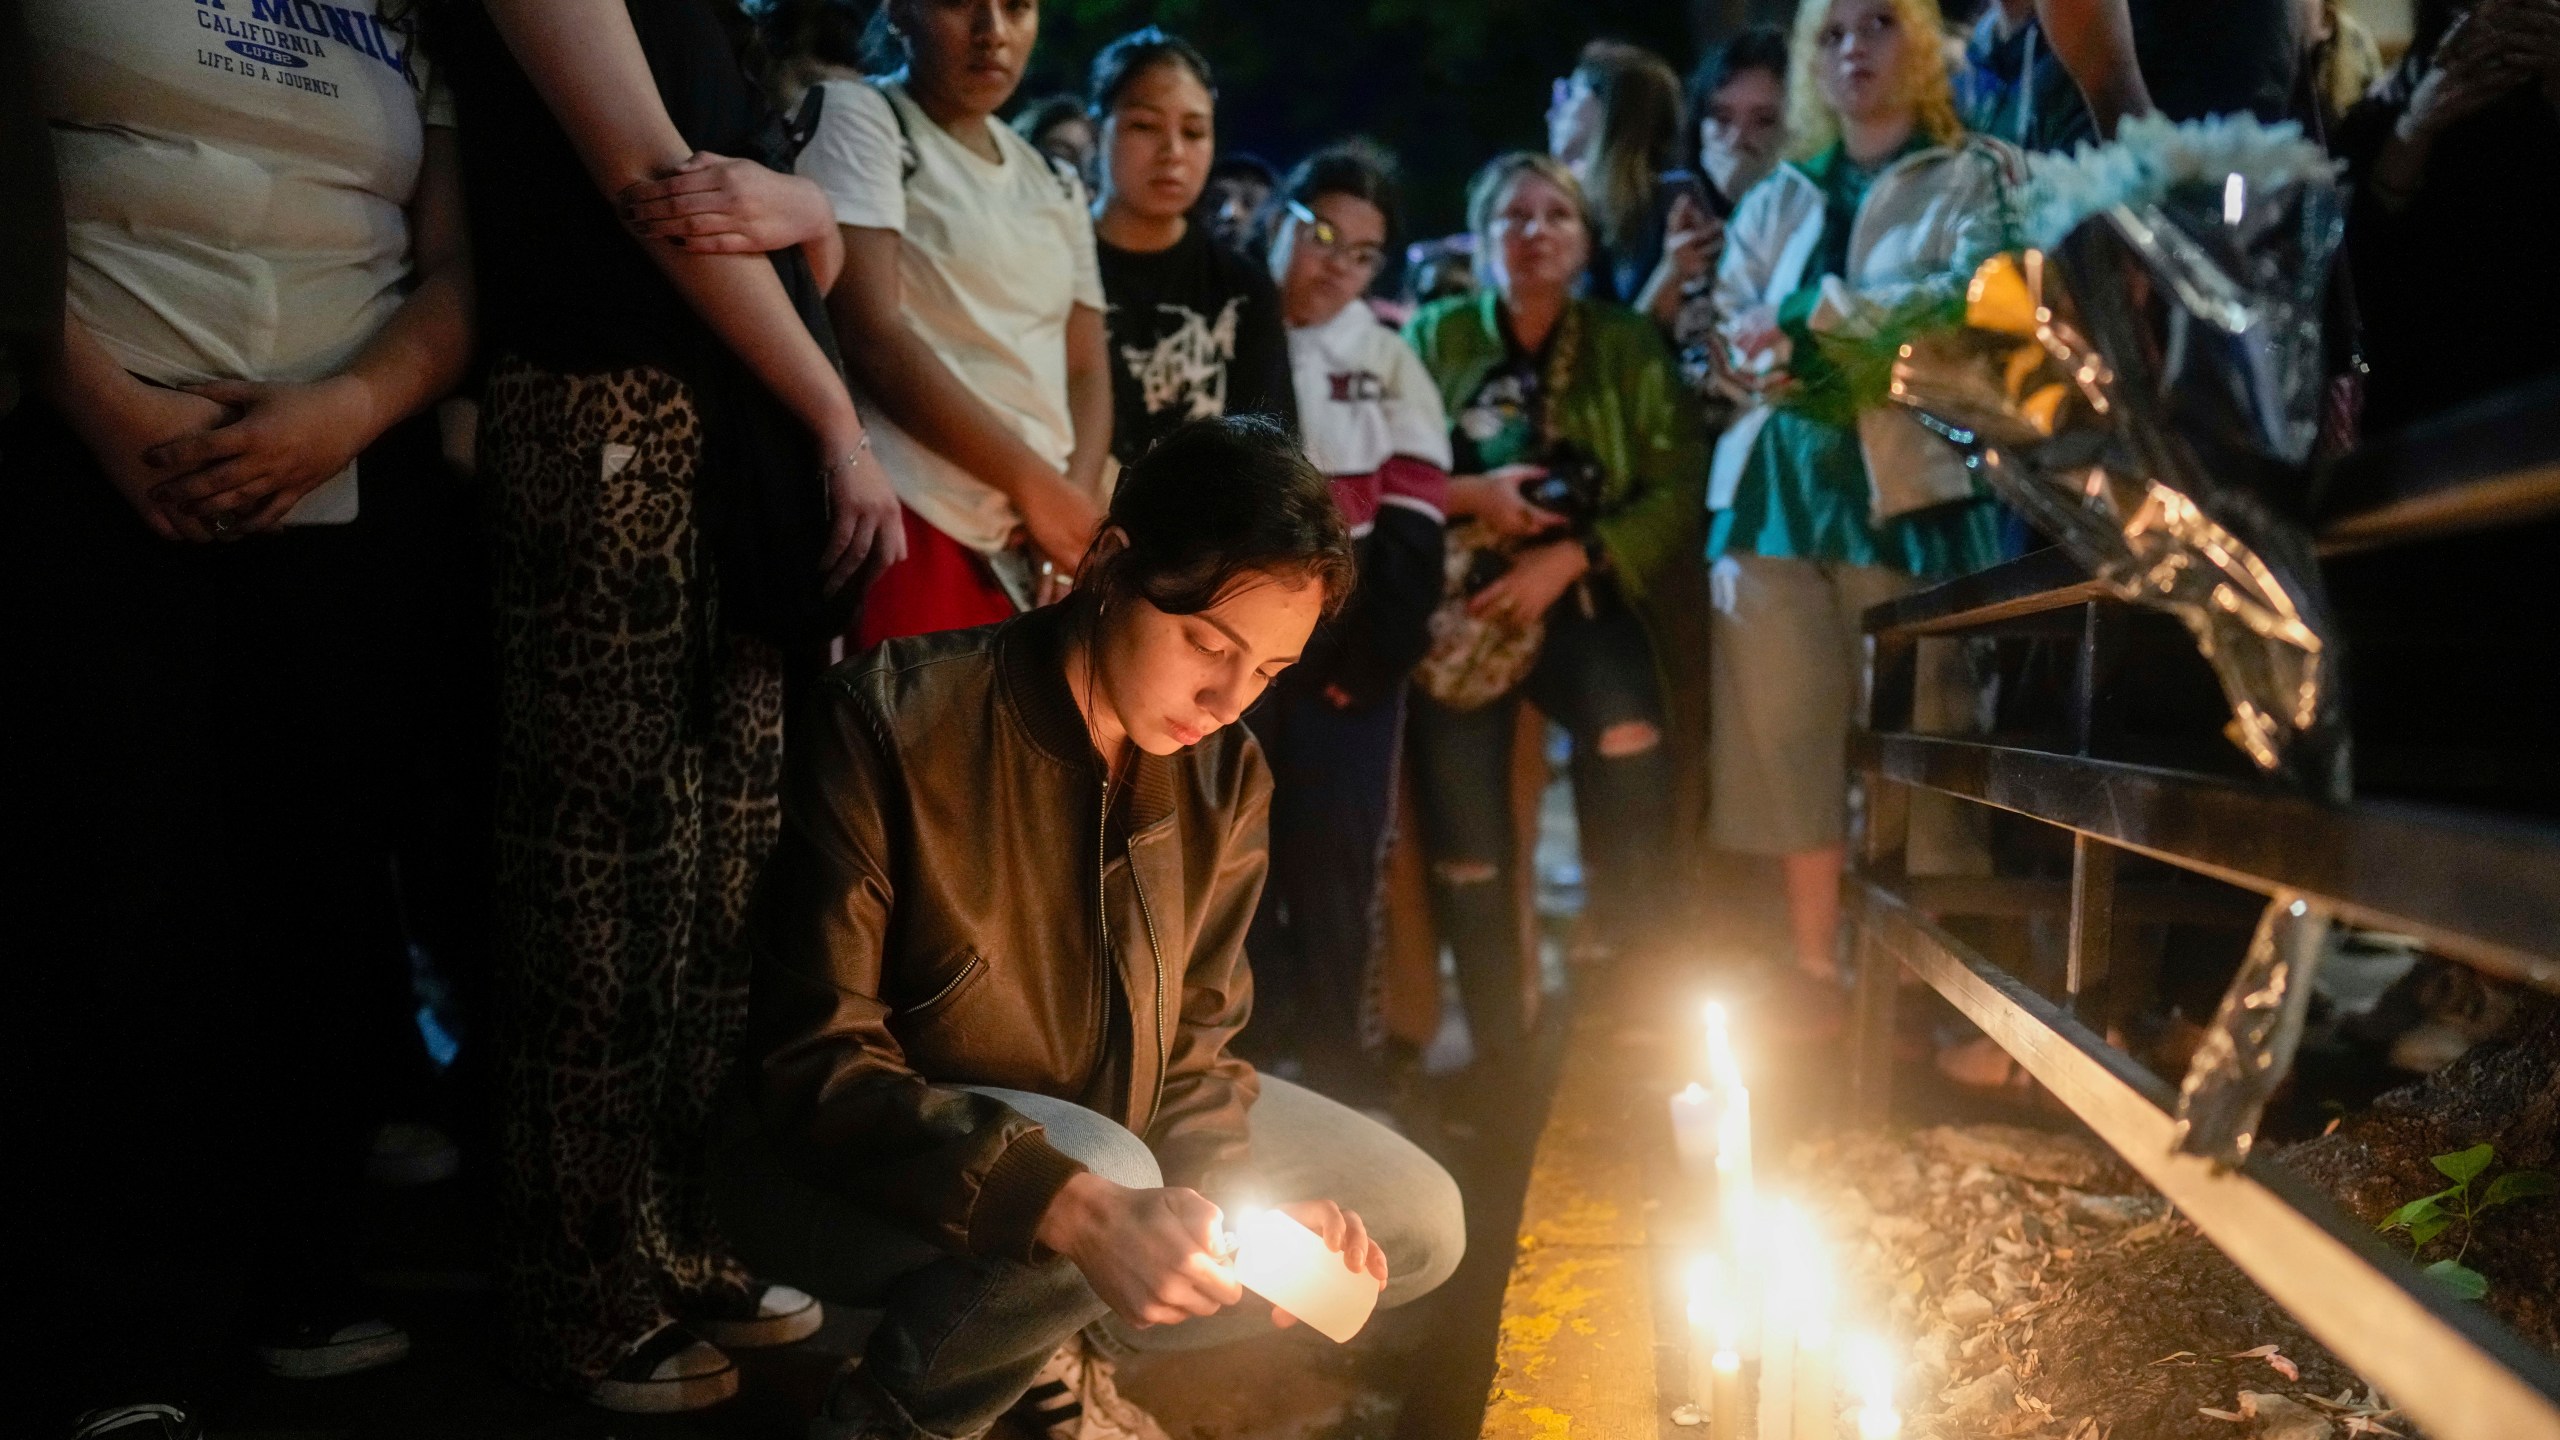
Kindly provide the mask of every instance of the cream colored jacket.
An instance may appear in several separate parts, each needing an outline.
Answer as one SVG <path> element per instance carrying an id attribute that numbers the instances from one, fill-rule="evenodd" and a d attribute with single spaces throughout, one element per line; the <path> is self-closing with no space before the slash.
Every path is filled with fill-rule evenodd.
<path id="1" fill-rule="evenodd" d="M 1895 307 L 1932 289 L 1962 290 L 1974 267 L 2004 243 L 1999 187 L 2023 177 L 2024 164 L 2016 149 L 1989 137 L 1969 136 L 1957 147 L 1933 147 L 1895 160 L 1873 183 L 1853 222 L 1846 276 L 1822 276 L 1820 300 L 1807 323 L 1817 334 L 1870 335 Z M 1715 287 L 1716 313 L 1731 317 L 1763 304 L 1776 306 L 1805 284 L 1826 216 L 1822 187 L 1790 161 L 1745 195 L 1731 220 Z M 1861 412 L 1858 434 L 1870 480 L 1870 523 L 1977 493 L 1959 452 L 1903 410 L 1889 406 Z M 1747 459 L 1772 409 L 1764 399 L 1748 407 L 1718 440 L 1710 471 L 1708 509 L 1730 509 Z"/>

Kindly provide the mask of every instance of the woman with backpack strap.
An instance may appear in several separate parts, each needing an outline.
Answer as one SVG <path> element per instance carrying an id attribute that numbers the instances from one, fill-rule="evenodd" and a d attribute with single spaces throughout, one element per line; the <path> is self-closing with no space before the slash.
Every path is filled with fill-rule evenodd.
<path id="1" fill-rule="evenodd" d="M 796 168 L 825 192 L 844 237 L 845 265 L 828 305 L 854 383 L 872 417 L 879 454 L 902 499 L 910 559 L 869 594 L 849 641 L 861 650 L 893 637 L 990 623 L 1034 603 L 1078 565 L 1101 522 L 1101 476 L 1110 445 L 1113 399 L 1093 230 L 1084 183 L 995 118 L 1016 90 L 1039 30 L 1038 6 L 891 0 L 876 12 L 866 46 L 878 69 L 873 79 L 824 81 L 822 107 Z"/>

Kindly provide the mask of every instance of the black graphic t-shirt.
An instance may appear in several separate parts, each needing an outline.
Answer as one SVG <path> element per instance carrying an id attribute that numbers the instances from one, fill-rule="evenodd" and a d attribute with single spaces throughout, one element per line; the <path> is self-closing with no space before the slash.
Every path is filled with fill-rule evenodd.
<path id="1" fill-rule="evenodd" d="M 1105 295 L 1115 403 L 1113 454 L 1129 465 L 1182 420 L 1228 414 L 1272 415 L 1295 431 L 1296 414 L 1285 332 L 1274 285 L 1253 263 L 1214 242 L 1203 227 L 1194 224 L 1177 244 L 1159 252 L 1132 252 L 1098 241 L 1098 262 Z"/>

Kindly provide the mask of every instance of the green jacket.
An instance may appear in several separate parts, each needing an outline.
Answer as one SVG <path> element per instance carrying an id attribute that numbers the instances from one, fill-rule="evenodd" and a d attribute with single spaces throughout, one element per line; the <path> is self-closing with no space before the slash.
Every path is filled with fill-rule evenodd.
<path id="1" fill-rule="evenodd" d="M 1665 567 L 1699 552 L 1707 452 L 1694 402 L 1680 382 L 1673 357 L 1652 322 L 1619 305 L 1579 299 L 1582 353 L 1558 406 L 1562 437 L 1571 439 L 1601 464 L 1607 477 L 1601 505 L 1609 514 L 1594 527 L 1623 593 L 1640 604 Z M 1437 384 L 1448 414 L 1457 415 L 1506 355 L 1494 292 L 1488 290 L 1431 303 L 1413 315 L 1404 332 Z"/>

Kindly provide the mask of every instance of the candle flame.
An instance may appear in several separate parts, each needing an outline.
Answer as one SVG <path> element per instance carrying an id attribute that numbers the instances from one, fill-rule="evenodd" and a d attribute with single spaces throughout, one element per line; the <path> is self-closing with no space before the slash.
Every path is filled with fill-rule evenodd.
<path id="1" fill-rule="evenodd" d="M 1717 1165 L 1720 1172 L 1747 1171 L 1750 1159 L 1750 1096 L 1747 1088 L 1737 1085 L 1730 1090 L 1726 1104 L 1717 1116 Z"/>
<path id="2" fill-rule="evenodd" d="M 1738 1061 L 1731 1040 L 1729 1011 L 1722 1001 L 1709 1000 L 1704 1008 L 1708 1047 L 1709 1072 L 1712 1083 L 1719 1089 L 1737 1089 L 1741 1083 Z"/>
<path id="3" fill-rule="evenodd" d="M 1872 1410 L 1890 1411 L 1893 1406 L 1898 1366 L 1892 1347 L 1884 1337 L 1870 1332 L 1852 1336 L 1844 1345 L 1844 1373 L 1862 1406 Z"/>

